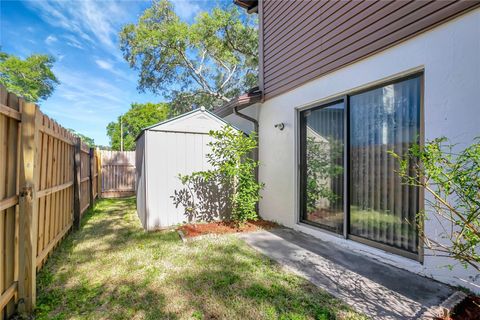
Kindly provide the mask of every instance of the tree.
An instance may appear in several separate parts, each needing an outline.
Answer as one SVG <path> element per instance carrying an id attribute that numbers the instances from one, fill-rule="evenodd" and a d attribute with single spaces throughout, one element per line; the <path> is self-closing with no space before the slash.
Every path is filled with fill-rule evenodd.
<path id="1" fill-rule="evenodd" d="M 0 51 L 0 82 L 6 87 L 8 91 L 16 94 L 31 102 L 36 102 L 47 99 L 53 92 L 55 87 L 59 82 L 54 74 L 51 70 L 55 61 L 53 57 L 48 55 L 34 54 L 23 60 L 18 57 Z"/>
<path id="2" fill-rule="evenodd" d="M 250 220 L 256 220 L 258 217 L 256 210 L 256 205 L 260 198 L 260 191 L 263 187 L 263 184 L 258 182 L 255 177 L 255 169 L 258 167 L 259 163 L 251 157 L 253 150 L 257 148 L 257 135 L 254 131 L 247 137 L 243 132 L 235 130 L 230 126 L 226 126 L 218 131 L 210 131 L 209 135 L 215 139 L 207 145 L 211 148 L 207 156 L 207 162 L 212 166 L 211 170 L 195 172 L 190 175 L 180 176 L 181 182 L 189 188 L 190 185 L 198 184 L 198 179 L 204 180 L 207 184 L 212 181 L 222 186 L 222 190 L 231 190 L 230 195 L 230 202 L 232 209 L 231 219 L 240 224 Z"/>
<path id="3" fill-rule="evenodd" d="M 232 4 L 225 8 L 216 7 L 209 13 L 200 13 L 192 24 L 181 21 L 174 11 L 171 3 L 167 0 L 154 1 L 152 6 L 144 12 L 136 24 L 125 25 L 120 34 L 121 49 L 130 66 L 140 70 L 140 77 L 138 87 L 140 91 L 150 90 L 154 93 L 164 95 L 172 100 L 172 105 L 178 114 L 191 109 L 192 105 L 202 105 L 209 109 L 229 101 L 234 97 L 256 85 L 258 61 L 257 53 L 258 39 L 255 19 L 241 11 Z"/>
<path id="4" fill-rule="evenodd" d="M 96 147 L 95 143 L 93 138 L 88 137 L 82 134 L 77 132 L 73 129 L 68 129 L 71 133 L 75 135 L 81 139 L 83 143 L 87 144 L 90 148 L 92 148 Z"/>
<path id="5" fill-rule="evenodd" d="M 400 167 L 398 173 L 405 184 L 423 188 L 428 196 L 425 197 L 427 211 L 418 213 L 418 222 L 419 236 L 424 242 L 427 248 L 432 250 L 436 255 L 454 258 L 465 266 L 471 266 L 480 272 L 480 253 L 478 249 L 480 242 L 480 137 L 475 139 L 474 143 L 462 150 L 442 137 L 426 143 L 424 147 L 415 144 L 409 148 L 408 152 L 401 156 L 391 151 L 390 153 L 399 161 Z M 437 238 L 423 232 L 423 223 L 424 219 L 432 219 L 436 221 L 441 231 Z"/>
<path id="6" fill-rule="evenodd" d="M 338 140 L 331 138 L 324 140 L 319 139 L 314 136 L 307 136 L 306 161 L 306 201 L 307 213 L 314 213 L 318 208 L 318 200 L 323 199 L 332 202 L 339 201 L 339 196 L 331 189 L 331 180 L 338 178 L 343 172 L 343 166 L 338 164 L 338 159 L 342 158 L 343 145 Z"/>
<path id="7" fill-rule="evenodd" d="M 170 118 L 170 106 L 166 103 L 147 103 L 143 104 L 137 103 L 133 103 L 128 111 L 124 114 L 118 117 L 117 121 L 111 122 L 107 125 L 107 134 L 110 139 L 110 146 L 112 150 L 121 150 L 121 139 L 122 125 L 123 127 L 123 150 L 135 150 L 135 139 L 142 130 L 144 128 Z"/>

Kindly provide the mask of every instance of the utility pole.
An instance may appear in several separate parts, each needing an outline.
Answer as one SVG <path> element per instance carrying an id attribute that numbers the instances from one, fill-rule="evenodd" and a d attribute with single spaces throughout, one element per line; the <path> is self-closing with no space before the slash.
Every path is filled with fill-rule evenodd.
<path id="1" fill-rule="evenodd" d="M 123 151 L 123 118 L 124 117 L 120 116 L 121 128 L 121 151 Z"/>

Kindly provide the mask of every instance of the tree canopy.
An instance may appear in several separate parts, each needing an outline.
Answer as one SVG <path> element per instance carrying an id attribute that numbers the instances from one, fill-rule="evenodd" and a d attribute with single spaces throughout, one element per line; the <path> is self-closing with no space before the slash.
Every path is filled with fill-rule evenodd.
<path id="1" fill-rule="evenodd" d="M 171 113 L 169 104 L 165 103 L 146 103 L 142 104 L 138 103 L 133 103 L 128 111 L 124 114 L 118 117 L 117 121 L 111 122 L 107 125 L 107 134 L 110 139 L 110 146 L 112 150 L 121 150 L 121 123 L 123 123 L 123 136 L 124 150 L 135 150 L 135 140 L 142 129 L 149 126 L 168 119 Z"/>
<path id="2" fill-rule="evenodd" d="M 172 100 L 172 107 L 178 113 L 190 110 L 193 105 L 202 105 L 209 109 L 229 101 L 234 97 L 257 84 L 258 56 L 257 52 L 258 40 L 256 19 L 240 10 L 233 4 L 223 8 L 217 7 L 211 11 L 198 14 L 192 24 L 182 21 L 173 10 L 173 5 L 167 0 L 154 1 L 152 6 L 145 11 L 136 24 L 125 25 L 120 34 L 121 49 L 130 66 L 140 71 L 138 90 L 143 91 L 149 90 L 157 94 L 161 94 Z"/>
<path id="3" fill-rule="evenodd" d="M 52 56 L 39 54 L 34 54 L 24 59 L 2 52 L 0 52 L 0 82 L 6 87 L 8 91 L 16 94 L 31 102 L 36 102 L 47 99 L 53 92 L 55 87 L 59 82 L 51 69 L 55 60 Z"/>
<path id="4" fill-rule="evenodd" d="M 78 132 L 73 129 L 68 129 L 71 133 L 77 136 L 86 144 L 91 148 L 96 147 L 95 143 L 93 138 L 87 136 Z"/>

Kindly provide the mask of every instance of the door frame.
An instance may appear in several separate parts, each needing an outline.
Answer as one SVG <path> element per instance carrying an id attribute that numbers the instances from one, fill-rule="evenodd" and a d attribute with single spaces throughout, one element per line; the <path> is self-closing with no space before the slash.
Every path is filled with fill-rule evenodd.
<path id="1" fill-rule="evenodd" d="M 346 146 L 345 139 L 345 102 L 343 97 L 338 97 L 340 98 L 330 100 L 326 102 L 300 111 L 299 114 L 299 127 L 298 131 L 299 141 L 298 155 L 299 163 L 298 161 L 299 183 L 299 210 L 298 221 L 302 223 L 316 227 L 329 232 L 333 234 L 345 237 L 345 224 L 346 220 L 345 201 L 345 178 L 346 172 L 345 167 L 346 163 L 345 144 Z M 343 161 L 344 171 L 343 176 L 344 183 L 343 187 L 344 191 L 343 206 L 343 232 L 341 233 L 336 232 L 327 226 L 304 219 L 304 215 L 306 211 L 305 191 L 306 189 L 306 160 L 305 156 L 302 152 L 305 148 L 306 137 L 305 136 L 306 130 L 302 130 L 305 118 L 300 115 L 305 112 L 323 109 L 335 105 L 343 103 L 344 106 L 344 114 L 343 118 L 344 124 L 344 150 Z"/>
<path id="2" fill-rule="evenodd" d="M 297 201 L 296 210 L 296 223 L 308 225 L 312 226 L 321 231 L 339 237 L 357 242 L 375 248 L 424 263 L 424 243 L 420 236 L 424 231 L 424 221 L 421 221 L 417 233 L 418 238 L 417 245 L 418 254 L 350 234 L 350 201 L 351 185 L 350 172 L 351 168 L 350 143 L 350 96 L 358 94 L 414 78 L 419 78 L 420 83 L 419 138 L 420 147 L 424 147 L 425 141 L 424 93 L 425 87 L 425 81 L 424 68 L 414 70 L 383 80 L 377 81 L 373 84 L 363 86 L 359 88 L 344 92 L 343 94 L 320 100 L 316 103 L 303 106 L 295 109 L 296 125 L 296 149 L 297 170 L 295 171 L 298 175 L 297 179 L 296 194 Z M 344 212 L 343 234 L 335 232 L 322 225 L 304 220 L 303 216 L 306 204 L 304 199 L 305 181 L 305 165 L 302 153 L 304 141 L 302 129 L 303 125 L 302 112 L 326 107 L 343 101 L 344 105 Z M 424 211 L 425 207 L 425 203 L 424 198 L 425 194 L 423 188 L 419 188 L 418 193 L 418 211 Z"/>

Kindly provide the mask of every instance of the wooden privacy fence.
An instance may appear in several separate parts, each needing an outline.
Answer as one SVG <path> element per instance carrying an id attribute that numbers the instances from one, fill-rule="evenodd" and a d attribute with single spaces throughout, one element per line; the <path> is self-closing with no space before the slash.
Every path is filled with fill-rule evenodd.
<path id="1" fill-rule="evenodd" d="M 109 151 L 101 150 L 100 154 L 102 185 L 101 193 L 103 197 L 118 197 L 129 196 L 135 194 L 135 151 Z"/>
<path id="2" fill-rule="evenodd" d="M 96 152 L 85 145 L 76 137 L 41 112 L 38 106 L 32 103 L 26 103 L 15 95 L 6 91 L 0 84 L 0 320 L 6 319 L 14 312 L 17 305 L 20 311 L 31 311 L 36 301 L 36 273 L 43 265 L 50 254 L 73 226 L 79 227 L 82 214 L 91 206 L 98 195 L 99 173 Z"/>

